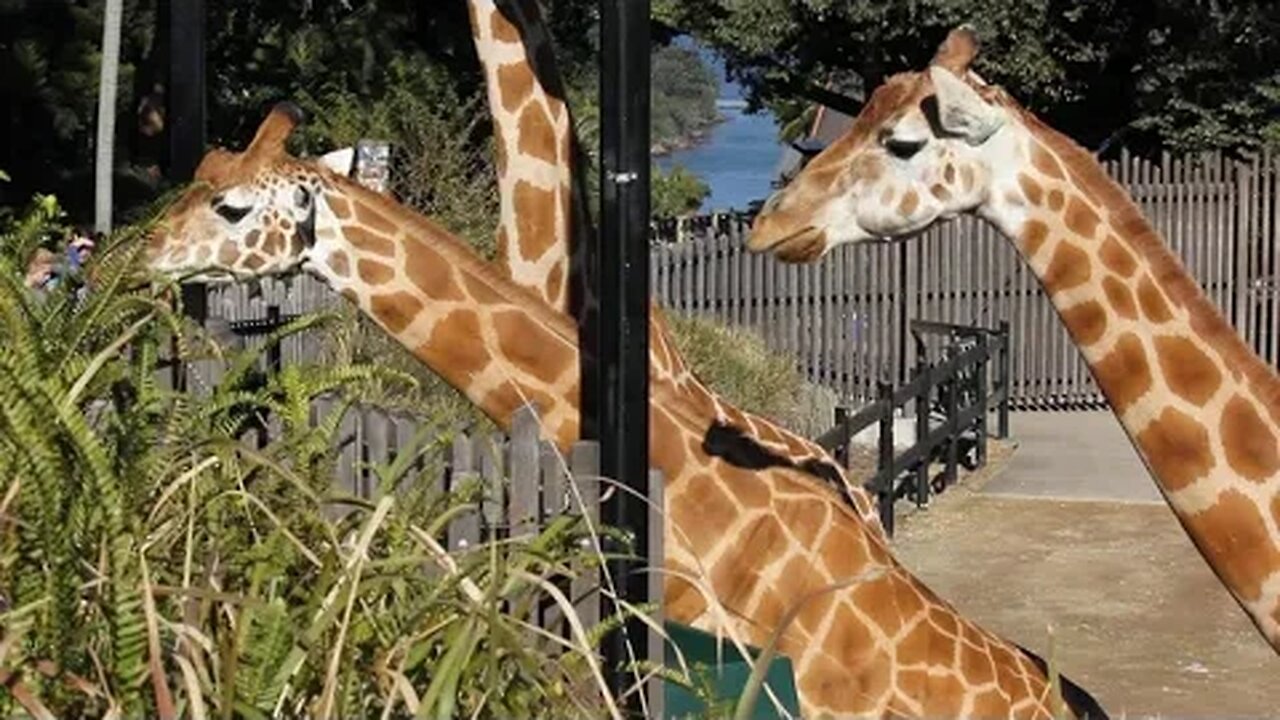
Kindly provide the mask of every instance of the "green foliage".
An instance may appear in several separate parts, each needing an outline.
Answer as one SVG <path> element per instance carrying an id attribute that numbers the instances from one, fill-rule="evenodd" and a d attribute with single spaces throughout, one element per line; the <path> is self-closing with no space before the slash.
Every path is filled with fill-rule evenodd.
<path id="1" fill-rule="evenodd" d="M 798 427 L 805 418 L 806 409 L 801 402 L 804 382 L 791 359 L 770 352 L 760 337 L 748 331 L 729 327 L 703 317 L 669 315 L 674 341 L 694 373 L 720 396 L 740 409 L 771 419 L 787 427 Z"/>
<path id="2" fill-rule="evenodd" d="M 719 93 L 719 83 L 714 73 L 694 49 L 673 45 L 656 48 L 652 56 L 651 75 L 651 141 L 659 150 L 687 144 L 697 141 L 710 126 L 720 119 L 715 103 Z"/>
<path id="3" fill-rule="evenodd" d="M 696 212 L 710 193 L 710 188 L 706 182 L 682 166 L 676 165 L 668 172 L 664 172 L 654 163 L 651 173 L 651 214 L 656 217 L 665 218 L 678 216 Z"/>
<path id="4" fill-rule="evenodd" d="M 0 628 L 0 715 L 159 716 L 176 708 L 185 715 L 226 717 L 419 715 L 438 717 L 600 716 L 589 637 L 563 641 L 533 632 L 528 623 L 539 608 L 556 602 L 550 585 L 597 561 L 580 547 L 585 529 L 568 517 L 537 533 L 449 556 L 436 541 L 452 517 L 474 506 L 483 488 L 473 485 L 441 496 L 433 450 L 450 438 L 427 431 L 390 465 L 374 467 L 379 489 L 371 500 L 348 496 L 331 483 L 343 403 L 313 424 L 311 402 L 320 395 L 353 401 L 377 389 L 402 392 L 409 379 L 382 364 L 335 363 L 290 367 L 272 377 L 262 373 L 261 349 L 229 354 L 185 326 L 167 300 L 174 288 L 144 282 L 135 270 L 139 230 L 131 229 L 89 265 L 92 283 L 83 294 L 70 282 L 37 296 L 22 286 L 9 254 L 0 255 Z M 220 383 L 197 394 L 176 392 L 159 385 L 162 353 L 173 346 L 187 359 L 224 357 L 227 369 Z M 280 431 L 262 448 L 240 438 L 270 415 Z M 281 336 L 325 327 L 332 319 L 312 316 L 278 332 Z"/>
<path id="5" fill-rule="evenodd" d="M 838 2 L 803 0 L 710 0 L 698 3 L 658 0 L 654 17 L 672 26 L 690 32 L 725 54 L 731 74 L 745 85 L 753 102 L 772 108 L 786 124 L 803 109 L 793 99 L 822 100 L 828 87 L 853 99 L 853 106 L 889 73 L 923 67 L 949 29 L 963 22 L 973 23 L 985 44 L 975 68 L 985 79 L 1002 84 L 1048 122 L 1091 147 L 1126 131 L 1126 142 L 1137 149 L 1160 146 L 1176 150 L 1256 147 L 1266 139 L 1280 105 L 1268 88 L 1277 85 L 1276 65 L 1280 64 L 1280 5 L 1259 0 L 1225 3 L 1173 0 L 1139 3 L 1106 0 L 1026 1 L 920 0 L 908 3 L 865 0 Z"/>

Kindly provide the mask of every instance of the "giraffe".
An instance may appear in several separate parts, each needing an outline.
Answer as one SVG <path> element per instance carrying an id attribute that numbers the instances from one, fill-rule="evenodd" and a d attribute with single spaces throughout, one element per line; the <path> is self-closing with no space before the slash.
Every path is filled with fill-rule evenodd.
<path id="1" fill-rule="evenodd" d="M 567 282 L 573 257 L 593 232 L 585 208 L 585 189 L 577 169 L 574 129 L 548 33 L 535 0 L 468 0 L 474 44 L 484 72 L 489 106 L 494 128 L 500 206 L 497 262 L 514 282 L 543 297 L 552 307 L 573 314 L 576 308 Z M 727 432 L 746 434 L 773 456 L 811 472 L 838 487 L 876 532 L 883 532 L 875 500 L 861 484 L 850 481 L 845 470 L 819 445 L 757 415 L 740 412 L 705 386 L 692 371 L 673 342 L 669 326 L 658 303 L 651 303 L 650 350 L 655 367 L 670 368 L 671 382 L 696 401 L 714 407 Z"/>
<path id="2" fill-rule="evenodd" d="M 720 427 L 715 410 L 683 394 L 670 380 L 669 369 L 655 368 L 651 377 L 651 459 L 665 477 L 667 572 L 663 599 L 666 615 L 679 622 L 762 645 L 778 630 L 778 648 L 793 660 L 804 715 L 865 716 L 903 715 L 1007 717 L 1050 717 L 1049 675 L 1043 660 L 966 619 L 895 560 L 883 539 L 832 489 L 788 464 L 760 463 L 751 443 Z M 461 242 L 423 216 L 317 163 L 288 156 L 283 144 L 301 116 L 295 105 L 281 104 L 268 115 L 243 153 L 212 149 L 201 162 L 194 182 L 164 213 L 147 241 L 147 265 L 157 273 L 215 281 L 306 271 L 319 277 L 505 428 L 513 411 L 529 402 L 536 407 L 551 440 L 564 451 L 578 436 L 578 353 L 575 323 L 483 260 Z M 1065 701 L 1078 717 L 1105 717 L 1089 694 L 1068 681 L 1063 683 Z M 717 444 L 737 450 L 715 455 L 707 448 Z M 782 621 L 795 608 L 794 623 Z"/>
<path id="3" fill-rule="evenodd" d="M 1202 555 L 1275 650 L 1280 645 L 1280 378 L 1243 343 L 1123 190 L 1087 151 L 1025 110 L 1002 89 L 985 83 L 968 68 L 978 52 L 975 32 L 963 26 L 951 32 L 924 72 L 898 74 L 876 89 L 849 132 L 817 157 L 786 187 L 770 198 L 754 222 L 748 248 L 794 262 L 813 262 L 837 244 L 904 238 L 961 213 L 972 213 L 992 223 L 1011 240 L 1048 295 L 1116 415 L 1170 507 Z"/>

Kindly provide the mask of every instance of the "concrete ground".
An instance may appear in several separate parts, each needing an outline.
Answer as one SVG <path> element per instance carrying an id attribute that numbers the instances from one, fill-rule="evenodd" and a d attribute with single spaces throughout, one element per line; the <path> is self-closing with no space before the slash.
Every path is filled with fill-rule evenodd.
<path id="1" fill-rule="evenodd" d="M 1142 464 L 1110 413 L 1014 414 L 1011 431 L 1019 447 L 998 467 L 946 492 L 927 509 L 901 519 L 894 542 L 896 553 L 917 575 L 966 614 L 988 628 L 1048 657 L 1048 628 L 1052 625 L 1061 672 L 1091 692 L 1113 717 L 1255 718 L 1280 716 L 1280 658 L 1262 639 L 1209 569 L 1160 498 Z"/>

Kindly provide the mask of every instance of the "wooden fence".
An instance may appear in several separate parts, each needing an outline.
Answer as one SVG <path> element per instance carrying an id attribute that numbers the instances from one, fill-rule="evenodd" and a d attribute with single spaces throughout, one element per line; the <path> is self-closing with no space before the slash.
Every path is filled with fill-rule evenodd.
<path id="1" fill-rule="evenodd" d="M 1014 249 L 986 223 L 967 216 L 939 226 L 911 241 L 890 245 L 842 246 L 816 265 L 786 265 L 745 251 L 744 242 L 750 218 L 738 213 L 655 223 L 650 272 L 654 295 L 670 310 L 713 316 L 726 323 L 756 329 L 772 349 L 794 357 L 801 371 L 812 381 L 835 390 L 845 402 L 873 401 L 877 382 L 906 383 L 916 360 L 908 326 L 913 319 L 992 327 L 1006 320 L 1011 326 L 1011 402 L 1015 408 L 1067 408 L 1099 405 L 1104 401 L 1043 291 Z M 1126 187 L 1218 307 L 1264 359 L 1280 364 L 1280 184 L 1280 156 L 1264 155 L 1248 160 L 1233 160 L 1219 154 L 1150 160 L 1124 155 L 1103 165 Z M 227 325 L 248 342 L 279 318 L 330 308 L 339 301 L 322 283 L 306 275 L 284 280 L 263 280 L 257 289 L 236 285 L 209 290 L 199 300 L 211 322 Z M 318 340 L 304 333 L 281 343 L 280 362 L 287 363 L 313 356 Z"/>
<path id="2" fill-rule="evenodd" d="M 901 244 L 842 246 L 816 265 L 794 266 L 746 253 L 743 244 L 749 219 L 741 214 L 663 222 L 656 228 L 652 258 L 653 293 L 673 311 L 710 315 L 728 323 L 757 329 L 771 348 L 792 356 L 809 379 L 834 389 L 847 401 L 871 401 L 878 382 L 905 383 L 915 362 L 908 326 L 913 319 L 990 326 L 1009 321 L 1012 336 L 1011 401 L 1018 408 L 1061 408 L 1099 405 L 1104 401 L 1036 279 L 1009 244 L 987 223 L 967 216 L 934 228 L 920 237 Z M 1218 154 L 1150 160 L 1125 155 L 1103 164 L 1129 191 L 1218 307 L 1263 358 L 1275 365 L 1280 358 L 1280 287 L 1277 255 L 1280 158 L 1269 155 L 1234 161 Z"/>

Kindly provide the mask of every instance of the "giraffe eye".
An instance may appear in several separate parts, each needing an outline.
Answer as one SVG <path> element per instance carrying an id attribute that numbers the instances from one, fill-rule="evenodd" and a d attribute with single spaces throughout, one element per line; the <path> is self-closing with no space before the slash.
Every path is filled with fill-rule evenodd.
<path id="1" fill-rule="evenodd" d="M 311 193 L 307 188 L 300 186 L 295 189 L 295 203 L 298 208 L 306 208 L 309 204 L 311 200 Z"/>
<path id="2" fill-rule="evenodd" d="M 236 224 L 241 220 L 250 212 L 252 208 L 248 206 L 244 207 L 235 207 L 225 204 L 218 204 L 214 209 L 216 213 L 231 224 Z"/>
<path id="3" fill-rule="evenodd" d="M 883 139 L 883 145 L 888 152 L 895 157 L 904 160 L 910 159 L 922 150 L 926 143 L 926 140 L 912 140 L 890 137 Z"/>

